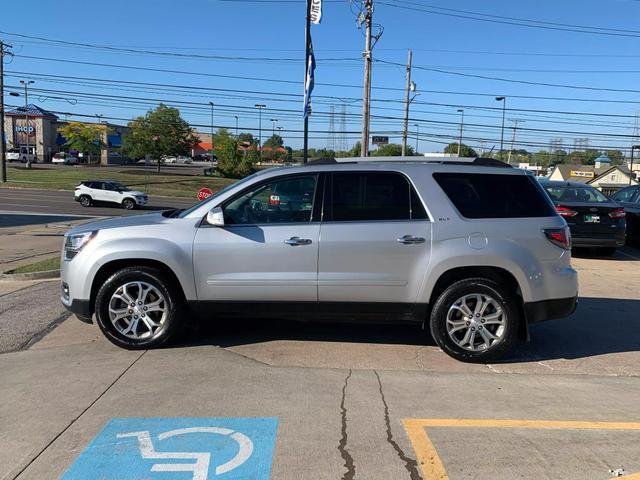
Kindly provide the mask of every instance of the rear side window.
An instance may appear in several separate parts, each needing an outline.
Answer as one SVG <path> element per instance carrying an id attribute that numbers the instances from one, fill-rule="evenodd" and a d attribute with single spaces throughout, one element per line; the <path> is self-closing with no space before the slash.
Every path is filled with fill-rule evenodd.
<path id="1" fill-rule="evenodd" d="M 555 210 L 548 200 L 546 195 L 533 177 L 522 175 L 508 175 L 461 173 L 443 173 L 434 173 L 435 180 L 445 192 L 458 211 L 466 218 L 509 218 L 548 217 L 557 215 Z"/>
<path id="2" fill-rule="evenodd" d="M 346 172 L 342 173 L 334 173 L 332 177 L 331 194 L 331 221 L 377 221 L 423 219 L 427 218 L 424 208 L 412 186 L 404 176 L 395 172 Z"/>
<path id="3" fill-rule="evenodd" d="M 610 201 L 606 196 L 594 188 L 585 186 L 586 187 L 572 187 L 562 186 L 558 187 L 552 186 L 544 186 L 551 199 L 556 202 L 579 203 L 606 203 Z"/>

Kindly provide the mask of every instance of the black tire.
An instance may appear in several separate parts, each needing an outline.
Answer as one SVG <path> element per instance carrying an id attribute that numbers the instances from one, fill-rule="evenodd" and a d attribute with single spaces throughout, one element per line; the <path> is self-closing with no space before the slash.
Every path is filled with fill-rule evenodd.
<path id="1" fill-rule="evenodd" d="M 132 210 L 135 208 L 136 204 L 132 199 L 128 198 L 125 198 L 122 203 L 122 207 L 127 210 Z"/>
<path id="2" fill-rule="evenodd" d="M 485 278 L 469 278 L 454 283 L 444 290 L 437 299 L 432 309 L 430 319 L 430 328 L 433 339 L 445 353 L 457 360 L 472 363 L 484 363 L 496 360 L 506 354 L 517 341 L 521 315 L 517 297 L 506 287 L 492 280 Z M 447 330 L 447 318 L 450 309 L 461 297 L 474 294 L 487 295 L 494 299 L 501 308 L 504 314 L 504 323 L 502 332 L 498 340 L 494 340 L 486 350 L 472 350 L 462 347 L 451 338 Z M 479 325 L 478 330 L 490 327 Z M 497 325 L 493 333 L 497 333 Z M 466 320 L 468 317 L 460 317 Z"/>
<path id="3" fill-rule="evenodd" d="M 79 199 L 80 204 L 84 207 L 88 207 L 92 206 L 92 199 L 90 196 L 86 195 L 81 195 Z"/>
<path id="4" fill-rule="evenodd" d="M 157 348 L 167 343 L 177 332 L 179 328 L 178 313 L 182 304 L 181 298 L 160 270 L 142 266 L 132 266 L 118 271 L 109 277 L 99 290 L 96 296 L 95 309 L 97 324 L 109 341 L 118 346 L 126 349 L 133 350 Z M 128 282 L 144 282 L 156 288 L 164 297 L 165 310 L 166 314 L 162 323 L 147 339 L 134 339 L 125 335 L 117 329 L 111 321 L 109 314 L 109 304 L 115 292 Z M 148 330 L 141 322 L 141 327 Z"/>

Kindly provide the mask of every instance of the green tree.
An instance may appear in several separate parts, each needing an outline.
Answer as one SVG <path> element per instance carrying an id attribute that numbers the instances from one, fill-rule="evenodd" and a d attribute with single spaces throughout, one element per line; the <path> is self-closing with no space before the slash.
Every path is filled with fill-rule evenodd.
<path id="1" fill-rule="evenodd" d="M 286 153 L 278 150 L 284 148 L 284 142 L 281 136 L 275 134 L 263 142 L 263 159 L 267 160 L 276 161 L 282 161 L 286 157 Z"/>
<path id="2" fill-rule="evenodd" d="M 402 156 L 402 146 L 399 144 L 388 144 L 386 145 L 382 145 L 372 152 L 371 153 L 372 156 Z M 407 145 L 406 156 L 414 156 L 414 151 L 411 146 Z"/>
<path id="3" fill-rule="evenodd" d="M 360 157 L 361 155 L 361 142 L 359 141 L 355 143 L 355 144 L 349 152 L 348 156 L 353 157 Z"/>
<path id="4" fill-rule="evenodd" d="M 103 137 L 107 130 L 105 125 L 88 124 L 80 122 L 72 121 L 67 124 L 59 128 L 60 134 L 66 139 L 65 146 L 88 155 L 90 164 L 92 161 L 92 155 L 99 155 L 101 150 L 104 146 Z"/>
<path id="5" fill-rule="evenodd" d="M 474 149 L 463 143 L 461 144 L 460 153 L 460 157 L 478 157 L 477 153 Z M 458 155 L 458 143 L 451 143 L 444 148 L 444 153 L 449 154 Z"/>
<path id="6" fill-rule="evenodd" d="M 239 139 L 232 136 L 224 129 L 219 129 L 216 138 L 216 151 L 218 159 L 218 163 L 217 168 L 221 175 L 230 178 L 241 178 L 252 173 L 253 167 L 253 160 L 251 156 L 245 155 L 241 148 L 241 143 Z"/>
<path id="7" fill-rule="evenodd" d="M 622 165 L 624 162 L 624 155 L 622 151 L 618 150 L 607 150 L 606 149 L 605 154 L 611 159 L 612 165 Z"/>
<path id="8" fill-rule="evenodd" d="M 123 139 L 123 152 L 133 158 L 142 158 L 149 155 L 158 160 L 158 171 L 159 173 L 163 156 L 171 156 L 186 155 L 199 140 L 187 122 L 182 119 L 178 110 L 161 103 L 155 110 L 151 109 L 143 116 L 138 117 L 128 124 L 130 131 Z"/>

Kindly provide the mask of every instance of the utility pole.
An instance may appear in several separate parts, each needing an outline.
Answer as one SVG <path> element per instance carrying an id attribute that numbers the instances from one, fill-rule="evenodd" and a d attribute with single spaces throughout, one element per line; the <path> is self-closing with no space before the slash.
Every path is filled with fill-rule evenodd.
<path id="1" fill-rule="evenodd" d="M 364 25 L 365 23 L 365 49 L 363 53 L 364 61 L 364 80 L 363 103 L 363 120 L 361 143 L 361 157 L 365 157 L 369 156 L 369 136 L 370 114 L 371 86 L 372 54 L 372 29 L 373 7 L 373 0 L 365 0 Z"/>
<path id="2" fill-rule="evenodd" d="M 20 83 L 24 85 L 25 91 L 25 134 L 26 142 L 27 168 L 31 168 L 31 158 L 29 148 L 29 127 L 28 120 L 29 122 L 28 107 L 28 85 L 35 83 L 35 81 L 31 80 L 20 80 Z"/>
<path id="3" fill-rule="evenodd" d="M 412 60 L 412 52 L 410 48 L 408 51 L 408 57 L 406 69 L 406 82 L 405 103 L 404 120 L 404 124 L 402 140 L 402 150 L 401 155 L 404 156 L 406 155 L 407 140 L 408 132 L 409 110 L 410 98 L 410 93 L 412 90 L 411 74 Z"/>
<path id="4" fill-rule="evenodd" d="M 10 49 L 12 45 L 7 44 L 0 40 L 0 179 L 1 183 L 6 183 L 7 179 L 6 160 L 6 147 L 4 106 L 4 55 L 11 55 L 8 49 Z"/>
<path id="5" fill-rule="evenodd" d="M 505 115 L 506 107 L 506 97 L 504 96 L 499 96 L 494 98 L 497 101 L 502 101 L 503 103 L 502 121 L 501 134 L 500 160 L 504 159 L 503 158 L 503 154 L 504 132 Z"/>
<path id="6" fill-rule="evenodd" d="M 211 114 L 210 126 L 211 144 L 211 154 L 213 155 L 214 148 L 213 144 L 214 140 L 214 103 L 210 100 L 209 104 L 211 108 L 210 110 Z"/>
<path id="7" fill-rule="evenodd" d="M 262 109 L 266 108 L 266 105 L 262 104 L 254 104 L 255 108 L 258 108 L 259 112 L 259 146 L 258 144 L 259 152 L 259 159 L 261 162 L 262 158 L 262 143 L 261 139 L 262 129 Z"/>
<path id="8" fill-rule="evenodd" d="M 464 109 L 458 109 L 457 112 L 461 114 L 461 118 L 460 129 L 458 147 L 458 157 L 460 157 L 461 153 L 461 148 L 463 136 L 464 118 Z"/>
<path id="9" fill-rule="evenodd" d="M 235 117 L 236 126 L 235 131 L 236 129 L 236 139 L 238 136 L 238 121 L 239 117 L 237 115 L 233 117 Z"/>
<path id="10" fill-rule="evenodd" d="M 510 121 L 512 121 L 514 125 L 513 126 L 513 130 L 510 150 L 508 154 L 508 161 L 509 165 L 511 163 L 511 159 L 512 151 L 514 147 L 516 137 L 516 133 L 519 122 L 523 122 L 523 120 L 518 119 L 514 119 Z"/>

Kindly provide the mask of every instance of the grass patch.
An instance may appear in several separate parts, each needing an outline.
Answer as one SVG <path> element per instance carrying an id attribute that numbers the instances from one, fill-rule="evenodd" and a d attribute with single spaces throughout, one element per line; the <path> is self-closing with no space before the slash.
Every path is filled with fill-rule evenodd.
<path id="1" fill-rule="evenodd" d="M 205 177 L 204 175 L 158 174 L 154 171 L 145 171 L 141 169 L 136 169 L 131 171 L 121 170 L 111 167 L 84 167 L 39 168 L 34 165 L 31 169 L 11 167 L 8 168 L 8 181 L 4 186 L 16 188 L 33 188 L 45 190 L 61 190 L 72 191 L 83 180 L 113 180 L 150 195 L 195 198 L 197 191 L 203 187 L 209 187 L 215 192 L 236 181 L 232 179 L 213 177 Z"/>
<path id="2" fill-rule="evenodd" d="M 20 273 L 29 273 L 47 271 L 54 270 L 58 270 L 60 266 L 60 257 L 54 257 L 46 259 L 30 264 L 18 267 L 5 273 L 15 274 Z"/>

